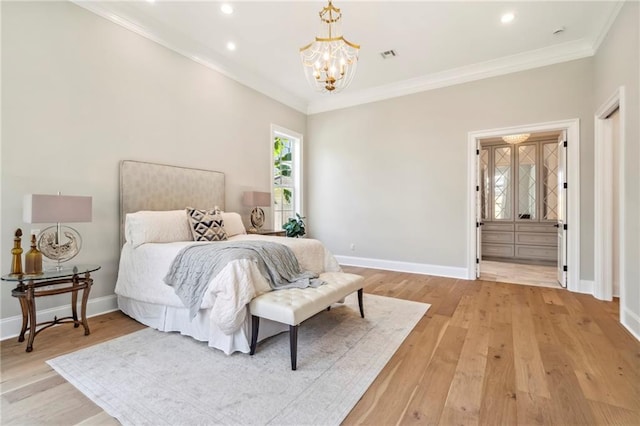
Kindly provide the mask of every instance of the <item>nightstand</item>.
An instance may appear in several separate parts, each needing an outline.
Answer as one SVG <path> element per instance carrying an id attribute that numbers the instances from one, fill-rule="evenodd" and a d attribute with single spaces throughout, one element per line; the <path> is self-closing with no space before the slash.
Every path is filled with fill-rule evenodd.
<path id="1" fill-rule="evenodd" d="M 250 234 L 264 235 L 279 236 L 285 237 L 286 235 L 286 231 L 284 230 L 275 230 L 259 229 L 261 230 L 257 230 L 254 232 L 247 232 Z"/>
<path id="2" fill-rule="evenodd" d="M 57 324 L 68 323 L 73 323 L 75 328 L 83 326 L 85 335 L 89 336 L 90 332 L 86 316 L 86 307 L 89 294 L 93 281 L 90 274 L 100 269 L 99 265 L 78 265 L 76 266 L 65 266 L 60 269 L 44 271 L 42 274 L 36 275 L 21 274 L 17 275 L 5 275 L 0 278 L 4 281 L 17 282 L 17 286 L 12 291 L 12 296 L 19 299 L 23 316 L 22 326 L 18 341 L 23 343 L 28 327 L 29 331 L 26 352 L 31 352 L 33 348 L 33 342 L 37 334 L 45 329 Z M 54 320 L 38 323 L 36 317 L 36 298 L 41 297 L 55 295 L 65 293 L 71 293 L 71 304 L 72 316 L 60 318 L 55 317 Z M 81 315 L 79 320 L 77 312 L 78 291 L 82 290 L 81 309 Z"/>

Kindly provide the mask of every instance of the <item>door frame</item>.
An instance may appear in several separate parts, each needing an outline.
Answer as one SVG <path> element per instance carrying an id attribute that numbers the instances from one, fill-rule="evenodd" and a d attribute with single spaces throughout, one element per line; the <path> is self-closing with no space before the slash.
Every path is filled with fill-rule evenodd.
<path id="1" fill-rule="evenodd" d="M 613 237 L 610 231 L 613 225 L 613 207 L 610 199 L 613 180 L 613 150 L 611 140 L 611 127 L 606 118 L 618 108 L 620 115 L 620 135 L 618 155 L 619 159 L 619 198 L 618 227 L 619 259 L 618 264 L 619 272 L 620 313 L 622 318 L 624 304 L 623 298 L 625 285 L 624 268 L 625 264 L 624 260 L 625 226 L 624 216 L 625 200 L 624 195 L 625 183 L 624 179 L 625 123 L 625 86 L 620 86 L 595 113 L 594 134 L 594 181 L 595 185 L 594 204 L 595 208 L 594 215 L 594 296 L 599 299 L 611 301 L 613 296 L 613 261 L 612 254 Z"/>
<path id="2" fill-rule="evenodd" d="M 580 278 L 580 157 L 580 119 L 571 119 L 518 126 L 468 132 L 468 157 L 467 234 L 467 279 L 475 280 L 476 252 L 476 159 L 476 147 L 480 138 L 481 139 L 519 133 L 533 133 L 565 130 L 567 134 L 567 180 L 568 184 L 567 195 L 567 222 L 568 226 L 567 237 L 567 289 L 574 292 L 581 291 Z"/>

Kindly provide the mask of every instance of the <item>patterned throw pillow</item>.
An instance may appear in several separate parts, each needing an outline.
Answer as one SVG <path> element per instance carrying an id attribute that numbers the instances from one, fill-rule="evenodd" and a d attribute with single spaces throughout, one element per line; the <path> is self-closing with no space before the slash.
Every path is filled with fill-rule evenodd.
<path id="1" fill-rule="evenodd" d="M 220 211 L 217 206 L 212 210 L 201 210 L 188 207 L 186 209 L 190 222 L 190 226 L 194 241 L 220 241 L 227 240 L 227 235 L 223 225 L 223 220 Z"/>

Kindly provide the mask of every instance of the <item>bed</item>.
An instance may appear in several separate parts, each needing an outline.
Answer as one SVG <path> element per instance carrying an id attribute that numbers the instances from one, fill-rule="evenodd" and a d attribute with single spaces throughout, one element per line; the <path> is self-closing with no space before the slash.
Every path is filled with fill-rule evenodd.
<path id="1" fill-rule="evenodd" d="M 240 259 L 230 262 L 210 281 L 195 318 L 191 318 L 189 310 L 172 289 L 163 281 L 174 259 L 183 248 L 196 244 L 217 244 L 213 242 L 193 242 L 185 207 L 209 209 L 219 206 L 228 241 L 270 241 L 284 244 L 291 249 L 302 269 L 317 273 L 340 271 L 340 267 L 331 253 L 318 240 L 276 237 L 247 234 L 240 215 L 234 212 L 225 212 L 224 174 L 219 172 L 126 160 L 120 163 L 120 210 L 122 247 L 115 292 L 120 310 L 143 324 L 165 332 L 178 332 L 204 342 L 228 354 L 236 352 L 250 353 L 250 316 L 247 311 L 246 300 L 272 290 L 254 263 L 246 259 Z M 288 326 L 266 320 L 260 329 L 259 340 L 287 330 Z"/>

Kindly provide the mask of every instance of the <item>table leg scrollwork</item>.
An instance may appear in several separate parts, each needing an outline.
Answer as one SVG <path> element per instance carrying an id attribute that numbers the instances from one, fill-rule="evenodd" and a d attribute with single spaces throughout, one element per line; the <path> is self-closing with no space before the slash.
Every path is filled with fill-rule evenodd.
<path id="1" fill-rule="evenodd" d="M 84 329 L 84 335 L 90 335 L 90 330 L 87 318 L 87 305 L 91 287 L 94 282 L 88 271 L 81 275 L 75 274 L 67 278 L 56 278 L 47 280 L 41 279 L 36 282 L 32 281 L 20 280 L 18 285 L 12 292 L 12 296 L 19 298 L 22 315 L 22 327 L 17 341 L 21 342 L 27 340 L 26 352 L 32 352 L 35 336 L 41 331 L 58 324 L 73 323 L 75 329 L 82 325 Z M 40 297 L 60 294 L 71 293 L 71 316 L 59 318 L 55 316 L 53 320 L 37 323 L 36 299 Z M 77 304 L 79 299 L 78 291 L 82 291 L 80 313 L 79 317 Z"/>

